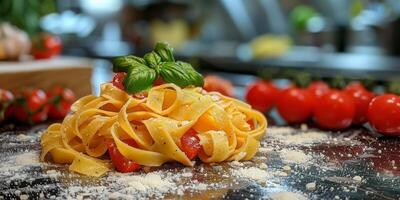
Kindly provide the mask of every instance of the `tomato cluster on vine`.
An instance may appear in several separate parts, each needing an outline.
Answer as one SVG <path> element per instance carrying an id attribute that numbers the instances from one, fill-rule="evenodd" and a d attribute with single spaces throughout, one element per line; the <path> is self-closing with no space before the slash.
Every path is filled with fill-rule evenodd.
<path id="1" fill-rule="evenodd" d="M 364 125 L 368 124 L 375 130 L 383 135 L 394 136 L 400 136 L 400 96 L 394 94 L 393 90 L 389 90 L 385 93 L 377 95 L 362 84 L 361 81 L 353 81 L 346 85 L 342 83 L 340 87 L 334 83 L 329 84 L 321 80 L 309 81 L 305 85 L 294 78 L 294 83 L 284 88 L 279 88 L 272 80 L 257 80 L 249 85 L 246 90 L 245 99 L 252 107 L 264 113 L 269 112 L 274 106 L 279 114 L 288 124 L 296 124 L 309 122 L 313 122 L 322 129 L 329 130 L 343 130 L 355 125 Z"/>
<path id="2" fill-rule="evenodd" d="M 42 122 L 49 118 L 54 119 L 63 119 L 67 115 L 70 110 L 70 108 L 75 99 L 75 95 L 70 89 L 58 86 L 56 86 L 46 91 L 39 89 L 24 89 L 22 92 L 15 94 L 8 90 L 0 89 L 0 122 L 7 120 L 9 121 L 14 120 L 21 122 L 32 124 Z"/>

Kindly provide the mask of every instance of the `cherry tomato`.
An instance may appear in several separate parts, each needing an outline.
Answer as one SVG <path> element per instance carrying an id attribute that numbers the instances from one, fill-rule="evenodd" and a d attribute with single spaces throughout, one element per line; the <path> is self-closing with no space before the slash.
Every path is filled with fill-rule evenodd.
<path id="1" fill-rule="evenodd" d="M 154 81 L 153 85 L 156 86 L 161 85 L 166 83 L 162 77 L 159 77 Z"/>
<path id="2" fill-rule="evenodd" d="M 126 74 L 127 73 L 121 72 L 117 73 L 115 73 L 113 78 L 112 80 L 112 84 L 116 87 L 122 90 L 125 90 L 123 83 L 124 78 L 125 80 Z"/>
<path id="3" fill-rule="evenodd" d="M 74 103 L 75 97 L 74 93 L 70 89 L 57 86 L 46 92 L 46 94 L 49 102 L 49 117 L 56 119 L 61 119 L 65 117 L 68 113 L 72 104 Z"/>
<path id="4" fill-rule="evenodd" d="M 337 90 L 331 90 L 323 95 L 315 102 L 314 111 L 314 115 L 316 123 L 322 128 L 333 130 L 339 130 L 347 128 L 352 124 L 353 119 L 355 115 L 355 110 L 354 99 L 350 95 L 345 92 Z"/>
<path id="5" fill-rule="evenodd" d="M 322 81 L 313 81 L 307 88 L 308 92 L 309 90 L 313 96 L 317 98 L 321 97 L 323 94 L 327 93 L 330 89 L 329 85 L 326 83 Z"/>
<path id="6" fill-rule="evenodd" d="M 121 154 L 118 149 L 114 141 L 107 143 L 107 145 L 109 154 L 113 164 L 117 171 L 124 173 L 132 172 L 134 171 L 138 171 L 141 167 L 140 165 L 135 162 L 128 159 Z M 125 140 L 122 142 L 124 142 L 131 146 L 136 147 L 137 145 L 135 141 L 133 140 Z"/>
<path id="7" fill-rule="evenodd" d="M 0 89 L 0 121 L 1 123 L 4 119 L 8 119 L 9 118 L 11 113 L 9 113 L 10 111 L 10 106 L 12 103 L 14 99 L 14 96 L 10 91 L 6 90 Z"/>
<path id="8" fill-rule="evenodd" d="M 289 123 L 299 123 L 307 121 L 312 115 L 314 100 L 312 93 L 305 89 L 293 87 L 283 91 L 280 96 L 276 104 L 278 112 L 285 121 Z"/>
<path id="9" fill-rule="evenodd" d="M 279 90 L 272 82 L 259 80 L 261 81 L 257 81 L 250 85 L 247 89 L 246 97 L 245 97 L 247 102 L 254 108 L 262 112 L 266 112 L 270 110 L 274 105 L 277 97 L 279 93 Z"/>
<path id="10" fill-rule="evenodd" d="M 191 161 L 193 159 L 198 155 L 199 150 L 201 149 L 200 140 L 197 136 L 197 132 L 195 130 L 191 129 L 185 133 L 181 138 L 181 149 Z"/>
<path id="11" fill-rule="evenodd" d="M 47 33 L 43 33 L 32 39 L 32 46 L 31 53 L 35 59 L 46 59 L 60 54 L 62 48 L 62 44 L 61 39 L 57 36 L 52 35 Z"/>
<path id="12" fill-rule="evenodd" d="M 0 89 L 0 102 L 8 102 L 13 100 L 14 99 L 14 95 L 9 91 L 8 90 Z"/>
<path id="13" fill-rule="evenodd" d="M 22 96 L 18 97 L 17 102 L 17 104 L 15 108 L 15 117 L 19 120 L 23 122 L 35 123 L 45 121 L 47 118 L 47 116 L 49 108 L 47 105 L 47 99 L 46 95 L 44 91 L 39 89 L 30 89 L 32 90 L 27 90 L 23 91 Z"/>
<path id="14" fill-rule="evenodd" d="M 207 75 L 204 79 L 204 89 L 209 92 L 214 91 L 218 92 L 224 95 L 232 97 L 233 95 L 234 97 L 234 88 L 232 84 L 229 80 L 224 79 L 216 75 Z"/>
<path id="15" fill-rule="evenodd" d="M 346 91 L 353 91 L 366 90 L 366 89 L 361 83 L 361 82 L 356 81 L 358 82 L 353 82 L 347 85 L 344 89 Z"/>
<path id="16" fill-rule="evenodd" d="M 385 135 L 390 136 L 400 136 L 400 97 L 392 94 L 385 94 L 376 97 L 370 102 L 368 110 L 368 120 L 371 126 L 379 132 Z"/>
<path id="17" fill-rule="evenodd" d="M 346 87 L 344 91 L 346 92 L 354 98 L 355 108 L 355 115 L 353 120 L 353 124 L 361 125 L 362 124 L 366 122 L 367 122 L 367 112 L 369 105 L 370 101 L 374 98 L 374 94 L 365 89 L 361 84 L 357 85 L 353 84 L 354 85 L 348 85 L 351 87 Z"/>

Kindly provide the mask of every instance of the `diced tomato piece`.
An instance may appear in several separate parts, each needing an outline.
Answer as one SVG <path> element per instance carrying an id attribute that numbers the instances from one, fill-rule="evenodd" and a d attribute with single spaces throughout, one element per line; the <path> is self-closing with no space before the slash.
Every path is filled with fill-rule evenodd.
<path id="1" fill-rule="evenodd" d="M 194 159 L 198 154 L 199 150 L 201 149 L 200 140 L 197 135 L 197 133 L 195 130 L 191 129 L 185 133 L 181 138 L 181 149 L 187 156 L 190 160 Z"/>
<path id="2" fill-rule="evenodd" d="M 115 74 L 112 80 L 113 85 L 118 88 L 122 90 L 125 90 L 125 88 L 123 84 L 123 80 L 125 79 L 126 75 L 124 72 L 118 72 L 120 73 L 115 73 Z"/>
<path id="3" fill-rule="evenodd" d="M 130 172 L 137 171 L 142 167 L 137 163 L 128 159 L 121 154 L 118 149 L 115 143 L 116 142 L 110 142 L 106 145 L 108 146 L 108 151 L 111 158 L 112 162 L 115 167 L 117 171 L 124 173 L 128 173 Z M 131 146 L 136 147 L 137 145 L 135 141 L 133 140 L 124 140 L 123 142 Z"/>
<path id="4" fill-rule="evenodd" d="M 255 129 L 255 125 L 253 121 L 254 120 L 250 120 L 246 122 L 249 124 L 251 130 L 254 130 Z"/>

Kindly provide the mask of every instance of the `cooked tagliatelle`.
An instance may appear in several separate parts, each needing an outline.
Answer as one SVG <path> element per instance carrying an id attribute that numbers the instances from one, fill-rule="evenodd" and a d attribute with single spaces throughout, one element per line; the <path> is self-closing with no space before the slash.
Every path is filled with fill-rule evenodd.
<path id="1" fill-rule="evenodd" d="M 152 87 L 148 92 L 146 97 L 142 99 L 134 97 L 106 82 L 101 87 L 101 93 L 99 97 L 92 95 L 85 96 L 74 103 L 71 108 L 72 113 L 67 116 L 62 123 L 52 124 L 42 136 L 41 141 L 42 148 L 41 159 L 51 158 L 54 163 L 70 163 L 69 170 L 91 176 L 100 176 L 109 171 L 112 165 L 104 156 L 107 151 L 106 141 L 113 140 L 120 153 L 125 157 L 141 165 L 148 166 L 161 166 L 164 162 L 177 161 L 187 166 L 194 166 L 192 162 L 181 149 L 180 138 L 190 129 L 194 129 L 197 133 L 202 149 L 198 156 L 204 163 L 213 163 L 234 160 L 249 160 L 254 156 L 258 149 L 261 139 L 266 131 L 267 122 L 262 113 L 254 110 L 247 104 L 235 99 L 224 96 L 218 93 L 209 93 L 198 87 L 181 88 L 171 83 Z M 137 147 L 130 146 L 122 141 L 132 139 L 137 143 Z"/>

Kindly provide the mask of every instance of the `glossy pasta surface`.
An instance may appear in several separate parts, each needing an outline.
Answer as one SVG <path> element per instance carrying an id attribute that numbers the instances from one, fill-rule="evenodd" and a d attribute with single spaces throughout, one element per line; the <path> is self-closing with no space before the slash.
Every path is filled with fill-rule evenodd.
<path id="1" fill-rule="evenodd" d="M 218 93 L 209 93 L 200 88 L 182 88 L 170 83 L 153 87 L 148 92 L 146 97 L 142 99 L 136 98 L 115 87 L 109 83 L 101 85 L 101 92 L 99 96 L 89 95 L 78 100 L 71 107 L 72 112 L 60 123 L 52 124 L 42 136 L 41 141 L 42 148 L 41 161 L 48 159 L 53 162 L 68 164 L 71 171 L 91 176 L 101 176 L 111 169 L 111 163 L 105 156 L 107 149 L 107 141 L 114 141 L 118 149 L 123 156 L 141 165 L 148 166 L 160 166 L 164 163 L 175 161 L 187 166 L 194 166 L 192 162 L 181 149 L 180 138 L 190 129 L 194 129 L 198 134 L 202 148 L 198 156 L 201 161 L 207 163 L 214 163 L 232 160 L 249 160 L 254 156 L 260 145 L 260 140 L 266 132 L 267 122 L 263 114 L 253 109 L 247 104 L 235 99 L 224 96 Z M 132 147 L 122 141 L 132 138 L 137 143 L 137 147 Z"/>

